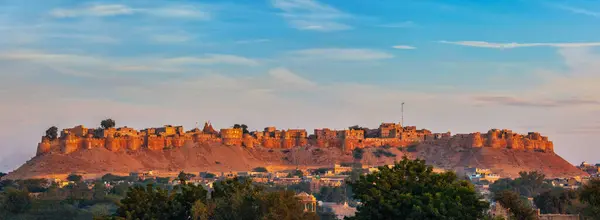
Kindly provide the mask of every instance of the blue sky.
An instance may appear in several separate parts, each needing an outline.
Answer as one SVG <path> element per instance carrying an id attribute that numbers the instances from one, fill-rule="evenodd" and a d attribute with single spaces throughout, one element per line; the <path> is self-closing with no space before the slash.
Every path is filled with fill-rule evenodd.
<path id="1" fill-rule="evenodd" d="M 235 123 L 245 123 L 255 130 L 270 125 L 286 128 L 304 127 L 310 129 L 321 127 L 342 128 L 357 124 L 373 127 L 384 121 L 400 121 L 399 104 L 406 101 L 406 123 L 440 132 L 468 133 L 496 128 L 508 128 L 519 132 L 540 131 L 555 141 L 556 151 L 571 162 L 599 162 L 596 137 L 600 130 L 600 64 L 600 27 L 600 3 L 592 1 L 490 1 L 326 0 L 150 1 L 0 0 L 0 100 L 3 104 L 0 110 L 0 170 L 11 170 L 34 155 L 36 144 L 46 128 L 53 125 L 64 128 L 82 124 L 95 128 L 101 119 L 112 117 L 120 124 L 139 128 L 167 124 L 178 124 L 191 128 L 199 121 L 211 120 L 218 127 L 227 127 Z"/>

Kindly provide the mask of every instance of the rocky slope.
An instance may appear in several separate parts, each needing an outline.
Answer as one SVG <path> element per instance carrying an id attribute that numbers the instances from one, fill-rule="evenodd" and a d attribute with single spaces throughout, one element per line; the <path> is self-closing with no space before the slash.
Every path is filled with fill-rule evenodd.
<path id="1" fill-rule="evenodd" d="M 334 148 L 300 147 L 289 149 L 272 149 L 260 148 L 248 149 L 241 147 L 217 145 L 187 145 L 180 148 L 157 151 L 142 150 L 135 152 L 111 152 L 103 148 L 98 148 L 78 151 L 67 155 L 56 153 L 37 156 L 28 161 L 18 169 L 10 173 L 7 177 L 13 179 L 36 178 L 62 178 L 71 173 L 78 173 L 88 177 L 97 177 L 107 173 L 124 174 L 135 171 L 146 171 L 153 170 L 163 174 L 176 173 L 182 170 L 189 172 L 196 172 L 207 171 L 211 172 L 248 171 L 255 167 L 266 167 L 270 170 L 278 170 L 315 167 L 331 167 L 334 163 L 355 162 L 353 155 Z M 360 163 L 371 165 L 378 165 L 391 164 L 395 160 L 399 160 L 405 155 L 410 158 L 423 158 L 430 164 L 440 168 L 458 170 L 468 166 L 484 168 L 488 168 L 504 177 L 517 177 L 519 171 L 539 170 L 549 177 L 581 176 L 586 174 L 567 162 L 559 156 L 553 153 L 518 151 L 507 149 L 479 148 L 454 148 L 422 144 L 417 147 L 417 152 L 408 152 L 393 148 L 386 149 L 380 148 L 366 148 Z M 395 155 L 381 156 L 377 157 L 375 152 L 379 149 L 387 151 Z"/>

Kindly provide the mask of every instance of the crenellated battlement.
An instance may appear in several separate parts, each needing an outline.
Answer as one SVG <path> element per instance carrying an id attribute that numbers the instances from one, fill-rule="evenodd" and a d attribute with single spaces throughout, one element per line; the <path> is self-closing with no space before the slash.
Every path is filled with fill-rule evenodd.
<path id="1" fill-rule="evenodd" d="M 469 134 L 459 134 L 452 136 L 448 141 L 450 147 L 472 147 L 476 148 L 487 147 L 499 149 L 527 150 L 534 151 L 553 152 L 553 142 L 548 140 L 548 137 L 543 136 L 536 132 L 531 132 L 526 135 L 519 134 L 507 129 L 500 130 L 498 129 L 492 129 L 483 134 L 478 132 Z"/>
<path id="2" fill-rule="evenodd" d="M 210 123 L 206 122 L 203 129 L 195 128 L 189 131 L 185 131 L 182 126 L 165 125 L 164 127 L 143 129 L 139 131 L 128 127 L 102 129 L 88 129 L 81 125 L 71 128 L 62 130 L 60 137 L 52 140 L 44 136 L 38 146 L 37 155 L 54 152 L 63 154 L 67 154 L 82 150 L 97 148 L 104 148 L 113 152 L 146 150 L 159 151 L 168 148 L 179 148 L 188 144 L 209 143 L 220 143 L 227 146 L 242 146 L 249 148 L 260 146 L 267 148 L 283 149 L 311 145 L 323 148 L 338 148 L 348 152 L 358 148 L 390 146 L 388 147 L 402 147 L 417 143 L 421 143 L 456 148 L 479 148 L 484 147 L 553 152 L 553 143 L 548 138 L 536 132 L 530 132 L 526 135 L 518 134 L 506 129 L 492 129 L 485 133 L 478 132 L 469 134 L 434 133 L 425 129 L 418 129 L 413 126 L 403 126 L 398 123 L 383 123 L 376 129 L 361 128 L 357 126 L 342 130 L 334 130 L 326 128 L 314 129 L 314 134 L 309 136 L 305 129 L 296 129 L 278 130 L 274 127 L 268 127 L 261 131 L 249 132 L 241 128 L 224 128 L 216 131 Z"/>

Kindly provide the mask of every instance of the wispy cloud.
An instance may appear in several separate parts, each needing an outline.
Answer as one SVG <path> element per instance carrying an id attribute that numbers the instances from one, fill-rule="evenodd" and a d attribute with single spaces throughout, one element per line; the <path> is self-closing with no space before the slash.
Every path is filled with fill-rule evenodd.
<path id="1" fill-rule="evenodd" d="M 260 64 L 257 60 L 240 56 L 227 54 L 208 54 L 200 56 L 188 56 L 167 58 L 159 57 L 144 57 L 124 59 L 113 59 L 109 57 L 103 57 L 79 54 L 49 53 L 41 51 L 32 51 L 25 50 L 21 51 L 8 51 L 0 54 L 0 60 L 13 60 L 26 61 L 36 63 L 50 64 L 50 66 L 57 66 L 64 70 L 68 67 L 85 67 L 85 69 L 104 68 L 107 70 L 133 72 L 142 71 L 165 72 L 171 72 L 184 71 L 185 67 L 200 65 L 227 65 L 250 66 L 256 66 Z"/>
<path id="2" fill-rule="evenodd" d="M 514 43 L 516 42 L 508 43 L 495 43 L 483 41 L 439 41 L 439 43 L 451 44 L 464 46 L 485 48 L 506 49 L 510 49 L 524 47 L 551 47 L 564 48 L 585 47 L 593 47 L 600 46 L 600 42 L 578 42 L 556 43 Z"/>
<path id="3" fill-rule="evenodd" d="M 100 60 L 96 58 L 89 56 L 73 54 L 49 53 L 44 52 L 40 51 L 30 50 L 17 50 L 15 51 L 9 51 L 0 53 L 0 60 L 23 60 L 27 61 L 50 62 L 71 62 L 83 64 L 87 64 L 100 62 Z"/>
<path id="4" fill-rule="evenodd" d="M 291 52 L 293 54 L 302 58 L 324 60 L 353 61 L 364 61 L 373 60 L 388 59 L 394 56 L 390 54 L 385 52 L 375 50 L 367 49 L 359 49 L 337 48 L 317 48 L 313 49 L 308 49 L 295 51 Z"/>
<path id="5" fill-rule="evenodd" d="M 45 37 L 52 38 L 56 38 L 69 39 L 78 40 L 95 43 L 99 43 L 114 44 L 119 42 L 119 40 L 115 38 L 107 36 L 99 35 L 78 34 L 50 34 Z"/>
<path id="6" fill-rule="evenodd" d="M 412 21 L 406 21 L 397 23 L 392 23 L 377 25 L 378 27 L 389 28 L 407 28 L 414 27 L 417 25 Z"/>
<path id="7" fill-rule="evenodd" d="M 346 30 L 353 28 L 350 26 L 341 22 L 341 20 L 353 17 L 331 6 L 319 2 L 315 0 L 271 0 L 273 7 L 274 7 L 283 11 L 280 15 L 288 21 L 290 25 L 297 29 L 303 30 L 322 31 L 322 32 Z"/>
<path id="8" fill-rule="evenodd" d="M 507 96 L 477 96 L 472 99 L 482 104 L 494 104 L 510 106 L 523 107 L 571 107 L 576 106 L 589 105 L 600 106 L 600 101 L 596 100 L 575 98 L 566 99 L 548 100 L 530 100 L 526 99 Z"/>
<path id="9" fill-rule="evenodd" d="M 211 19 L 211 14 L 203 8 L 198 6 L 192 5 L 182 5 L 178 6 L 160 8 L 144 9 L 139 9 L 140 12 L 144 12 L 148 14 L 157 16 L 166 17 L 181 18 L 185 18 L 205 20 Z"/>
<path id="10" fill-rule="evenodd" d="M 410 50 L 415 49 L 417 48 L 412 46 L 406 45 L 396 45 L 391 48 L 406 50 Z"/>
<path id="11" fill-rule="evenodd" d="M 587 9 L 574 7 L 563 5 L 554 5 L 554 7 L 571 12 L 572 13 L 585 15 L 595 17 L 600 17 L 600 12 L 596 11 L 592 11 Z"/>
<path id="12" fill-rule="evenodd" d="M 158 34 L 160 35 L 155 35 L 151 37 L 152 40 L 159 43 L 180 43 L 187 42 L 193 39 L 193 37 L 186 34 Z"/>
<path id="13" fill-rule="evenodd" d="M 180 57 L 165 59 L 164 62 L 168 64 L 174 64 L 197 65 L 222 64 L 239 65 L 254 66 L 259 65 L 259 62 L 253 59 L 248 58 L 234 55 L 220 54 L 209 54 L 202 57 Z"/>
<path id="14" fill-rule="evenodd" d="M 268 39 L 251 39 L 249 40 L 243 40 L 235 41 L 236 44 L 245 44 L 262 43 L 269 42 L 272 40 Z"/>
<path id="15" fill-rule="evenodd" d="M 289 70 L 285 68 L 277 68 L 269 70 L 268 74 L 276 80 L 280 82 L 298 86 L 309 87 L 313 87 L 317 85 L 316 83 L 301 77 Z"/>
<path id="16" fill-rule="evenodd" d="M 66 9 L 55 9 L 50 12 L 50 15 L 60 18 L 76 17 L 83 16 L 112 16 L 133 14 L 135 10 L 125 5 L 117 4 L 110 4 L 108 5 L 91 5 L 87 7 Z"/>
<path id="17" fill-rule="evenodd" d="M 69 18 L 89 16 L 96 17 L 101 17 L 125 15 L 140 14 L 144 14 L 162 17 L 185 18 L 207 20 L 211 18 L 211 15 L 203 8 L 193 5 L 182 5 L 151 8 L 134 8 L 126 5 L 118 4 L 94 4 L 81 7 L 71 8 L 58 8 L 51 11 L 50 15 L 57 18 Z"/>

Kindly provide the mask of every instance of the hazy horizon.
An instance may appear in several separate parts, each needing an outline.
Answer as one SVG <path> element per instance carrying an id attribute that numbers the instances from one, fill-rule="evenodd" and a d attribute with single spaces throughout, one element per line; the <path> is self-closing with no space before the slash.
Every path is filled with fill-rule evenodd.
<path id="1" fill-rule="evenodd" d="M 405 102 L 404 124 L 437 132 L 468 133 L 507 128 L 519 133 L 538 131 L 555 143 L 555 152 L 573 164 L 600 162 L 597 136 L 600 132 L 600 40 L 599 36 L 600 4 L 588 1 L 528 1 L 512 0 L 499 2 L 431 1 L 298 0 L 218 1 L 141 1 L 7 0 L 0 3 L 0 100 L 0 171 L 11 171 L 35 155 L 37 144 L 47 128 L 54 125 L 62 129 L 82 124 L 87 127 L 97 127 L 102 119 L 112 118 L 120 125 L 138 129 L 166 125 L 182 125 L 188 130 L 209 120 L 217 129 L 245 123 L 253 131 L 269 126 L 284 128 L 306 128 L 310 134 L 314 128 L 342 129 L 355 125 L 376 128 L 380 122 L 401 122 L 400 103 Z"/>

